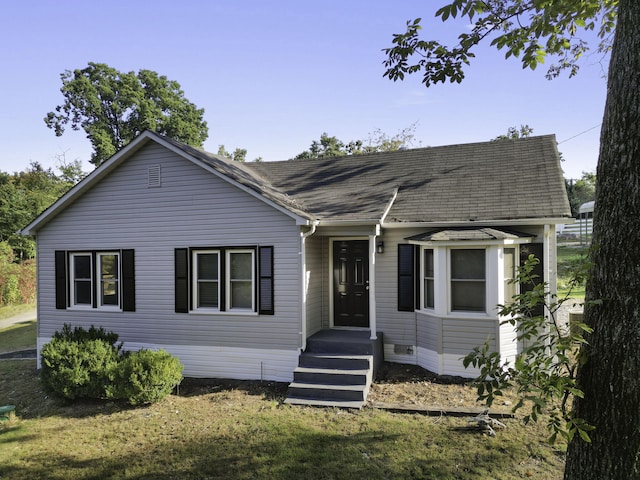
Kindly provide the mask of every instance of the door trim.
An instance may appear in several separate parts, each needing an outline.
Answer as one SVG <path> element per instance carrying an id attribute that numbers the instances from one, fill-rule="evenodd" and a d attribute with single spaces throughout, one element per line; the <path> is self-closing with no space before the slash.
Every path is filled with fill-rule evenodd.
<path id="1" fill-rule="evenodd" d="M 371 313 L 369 313 L 369 327 L 363 327 L 335 326 L 334 315 L 334 278 L 333 271 L 334 265 L 333 258 L 333 245 L 335 241 L 348 241 L 357 240 L 369 242 L 369 236 L 363 235 L 365 236 L 329 236 L 329 250 L 328 254 L 329 266 L 328 270 L 329 300 L 329 328 L 343 329 L 348 330 L 354 330 L 371 331 Z M 369 281 L 371 282 L 372 271 L 369 271 Z M 371 255 L 370 250 L 367 255 Z"/>

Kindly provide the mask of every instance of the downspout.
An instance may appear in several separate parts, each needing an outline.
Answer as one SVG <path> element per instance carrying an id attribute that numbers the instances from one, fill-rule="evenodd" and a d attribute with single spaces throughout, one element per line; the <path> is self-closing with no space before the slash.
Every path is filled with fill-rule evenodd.
<path id="1" fill-rule="evenodd" d="M 315 219 L 311 224 L 310 230 L 306 232 L 301 232 L 300 237 L 300 250 L 299 254 L 301 259 L 301 292 L 302 296 L 301 303 L 301 331 L 299 332 L 301 336 L 301 349 L 303 352 L 306 348 L 307 330 L 306 320 L 307 316 L 306 308 L 307 304 L 307 288 L 308 284 L 306 276 L 306 247 L 305 243 L 307 238 L 315 233 L 319 222 Z"/>
<path id="2" fill-rule="evenodd" d="M 377 240 L 381 233 L 382 226 L 398 195 L 398 188 L 396 187 L 393 191 L 391 198 L 385 208 L 378 224 L 376 225 L 374 234 L 369 236 L 369 287 L 369 305 L 370 339 L 377 340 L 377 308 L 376 285 L 377 281 L 376 268 Z"/>
<path id="3" fill-rule="evenodd" d="M 377 314 L 376 310 L 377 306 L 376 299 L 376 259 L 377 239 L 380 234 L 380 225 L 378 224 L 375 229 L 375 233 L 369 236 L 369 277 L 370 279 L 368 287 L 369 292 L 369 320 L 371 333 L 369 338 L 372 340 L 377 340 Z"/>
<path id="4" fill-rule="evenodd" d="M 545 298 L 545 303 L 550 306 L 553 299 L 551 289 L 551 274 L 550 276 L 551 266 L 550 261 L 551 257 L 550 252 L 551 242 L 550 237 L 551 229 L 549 224 L 544 224 L 543 243 L 543 258 L 542 260 L 544 268 L 543 273 L 543 281 L 547 286 L 547 292 Z M 546 322 L 545 333 L 548 335 L 551 329 L 550 322 L 554 321 L 552 319 L 548 309 L 545 309 Z"/>

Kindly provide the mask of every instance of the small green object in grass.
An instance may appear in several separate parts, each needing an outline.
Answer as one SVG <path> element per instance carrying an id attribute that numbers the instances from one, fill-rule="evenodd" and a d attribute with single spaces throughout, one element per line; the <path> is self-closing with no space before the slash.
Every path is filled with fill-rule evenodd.
<path id="1" fill-rule="evenodd" d="M 6 405 L 4 406 L 0 406 L 0 420 L 9 420 L 11 413 L 14 412 L 15 408 L 16 408 L 15 405 Z"/>

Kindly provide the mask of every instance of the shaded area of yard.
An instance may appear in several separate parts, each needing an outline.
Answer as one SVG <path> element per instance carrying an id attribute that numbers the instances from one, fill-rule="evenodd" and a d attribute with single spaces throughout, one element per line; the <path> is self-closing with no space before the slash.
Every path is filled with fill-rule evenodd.
<path id="1" fill-rule="evenodd" d="M 522 478 L 561 479 L 564 452 L 545 443 L 546 432 L 542 425 L 525 426 L 518 420 L 508 421 L 507 428 L 491 438 L 470 429 L 466 419 L 399 414 L 369 409 L 358 411 L 293 407 L 281 404 L 287 388 L 283 384 L 231 381 L 190 381 L 183 384 L 179 392 L 152 406 L 134 409 L 111 402 L 81 402 L 70 405 L 51 398 L 41 391 L 33 360 L 0 360 L 0 404 L 16 403 L 18 419 L 0 425 L 0 478 L 23 479 L 41 478 L 58 479 L 257 479 L 303 478 L 312 479 L 395 479 L 418 478 L 451 479 L 505 479 Z M 464 385 L 450 385 L 446 387 L 469 388 Z M 420 381 L 412 372 L 412 381 Z"/>

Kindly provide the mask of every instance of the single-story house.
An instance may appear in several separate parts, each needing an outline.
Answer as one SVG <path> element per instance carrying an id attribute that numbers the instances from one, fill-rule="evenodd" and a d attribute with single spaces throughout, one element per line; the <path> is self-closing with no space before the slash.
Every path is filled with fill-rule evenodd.
<path id="1" fill-rule="evenodd" d="M 571 217 L 554 135 L 330 158 L 244 163 L 235 162 L 146 131 L 76 185 L 21 232 L 37 238 L 38 306 L 38 350 L 67 322 L 74 326 L 100 326 L 118 333 L 126 349 L 162 348 L 182 359 L 185 376 L 290 381 L 311 338 L 329 332 L 350 332 L 378 343 L 386 361 L 419 365 L 435 373 L 471 377 L 477 372 L 464 369 L 460 358 L 488 339 L 505 360 L 512 359 L 519 349 L 512 326 L 502 324 L 495 305 L 507 302 L 518 287 L 511 282 L 520 258 L 534 252 L 542 261 L 540 277 L 556 290 L 556 226 Z"/>

